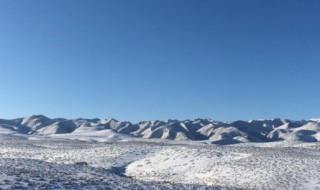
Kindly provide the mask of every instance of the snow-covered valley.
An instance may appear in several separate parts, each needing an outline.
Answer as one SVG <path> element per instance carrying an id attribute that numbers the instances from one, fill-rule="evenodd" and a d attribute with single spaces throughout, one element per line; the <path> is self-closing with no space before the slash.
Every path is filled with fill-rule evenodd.
<path id="1" fill-rule="evenodd" d="M 315 189 L 320 188 L 320 147 L 318 143 L 310 143 L 288 144 L 280 143 L 246 144 L 227 146 L 192 143 L 134 141 L 104 142 L 90 142 L 74 140 L 48 139 L 36 140 L 28 140 L 21 137 L 11 137 L 2 134 L 0 144 L 0 189 L 80 189 L 90 189 L 94 188 L 103 189 Z"/>
<path id="2" fill-rule="evenodd" d="M 268 120 L 248 122 L 252 123 L 245 128 L 244 124 L 235 125 L 219 123 L 215 127 L 212 121 L 206 124 L 206 120 L 192 121 L 193 125 L 187 126 L 185 121 L 171 126 L 170 122 L 162 122 L 162 125 L 156 125 L 148 126 L 145 122 L 138 125 L 131 131 L 123 124 L 102 124 L 101 120 L 78 120 L 68 121 L 61 119 L 57 121 L 48 120 L 42 116 L 32 117 L 13 120 L 0 120 L 0 189 L 320 189 L 320 143 L 310 138 L 318 139 L 319 121 L 313 120 L 292 122 L 287 120 L 277 120 L 272 122 Z M 179 139 L 171 140 L 165 138 L 159 139 L 155 137 L 162 137 L 164 133 L 158 136 L 151 132 L 161 127 L 169 131 L 167 137 L 172 137 L 183 123 L 185 127 L 184 132 L 179 134 Z M 283 139 L 270 140 L 275 130 L 282 132 L 286 130 L 288 134 L 282 134 Z M 148 134 L 146 130 L 152 133 L 154 138 L 138 138 L 138 134 Z M 202 132 L 202 139 L 192 140 L 198 133 L 194 131 Z M 247 140 L 239 143 L 240 136 L 251 140 Z M 187 136 L 190 138 L 182 140 L 181 136 Z M 241 131 L 235 134 L 235 129 Z M 197 130 L 191 128 L 198 126 Z"/>

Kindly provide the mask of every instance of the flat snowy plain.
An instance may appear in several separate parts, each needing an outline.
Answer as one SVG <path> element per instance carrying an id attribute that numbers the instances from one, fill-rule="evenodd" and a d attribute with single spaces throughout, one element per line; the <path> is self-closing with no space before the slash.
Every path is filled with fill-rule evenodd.
<path id="1" fill-rule="evenodd" d="M 318 142 L 310 143 L 281 142 L 259 143 L 245 143 L 230 145 L 214 145 L 199 141 L 175 141 L 155 139 L 124 138 L 120 139 L 111 138 L 103 142 L 94 141 L 94 137 L 83 138 L 79 140 L 61 135 L 52 137 L 41 136 L 3 134 L 0 137 L 0 189 L 320 189 L 320 146 Z"/>

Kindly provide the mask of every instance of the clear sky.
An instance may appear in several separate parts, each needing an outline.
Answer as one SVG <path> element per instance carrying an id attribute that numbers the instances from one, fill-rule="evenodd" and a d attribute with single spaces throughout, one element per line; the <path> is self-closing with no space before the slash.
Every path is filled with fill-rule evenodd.
<path id="1" fill-rule="evenodd" d="M 209 118 L 225 121 L 241 119 L 276 118 L 305 119 L 320 117 L 320 0 L 159 0 L 0 0 L 0 118 L 14 118 L 36 114 L 42 114 L 53 117 L 79 118 L 113 118 L 132 121 L 176 118 L 180 119 Z"/>

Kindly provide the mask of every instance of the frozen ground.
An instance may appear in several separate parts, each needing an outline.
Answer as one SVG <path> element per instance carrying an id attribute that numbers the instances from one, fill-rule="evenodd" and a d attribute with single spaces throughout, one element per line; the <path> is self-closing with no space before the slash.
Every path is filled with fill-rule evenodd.
<path id="1" fill-rule="evenodd" d="M 86 141 L 52 138 L 33 137 L 2 134 L 0 138 L 0 189 L 109 189 L 320 189 L 320 147 L 318 142 L 312 143 L 293 143 L 283 142 L 261 143 L 245 143 L 234 145 L 213 145 L 196 142 L 180 142 L 172 141 L 127 139 L 129 140 L 112 140 L 104 142 L 97 142 L 89 138 L 81 139 Z"/>

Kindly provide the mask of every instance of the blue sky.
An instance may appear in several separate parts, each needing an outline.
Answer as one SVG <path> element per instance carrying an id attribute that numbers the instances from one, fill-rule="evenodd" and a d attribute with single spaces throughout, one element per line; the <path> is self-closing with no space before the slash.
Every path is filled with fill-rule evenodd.
<path id="1" fill-rule="evenodd" d="M 278 117 L 296 119 L 304 119 L 319 117 L 320 98 L 320 1 L 272 0 L 267 1 L 257 0 L 160 0 L 94 0 L 50 0 L 46 1 L 36 0 L 0 0 L 0 118 L 13 118 L 35 114 L 43 114 L 51 117 L 84 118 L 113 118 L 132 121 L 176 118 L 180 119 L 209 118 L 225 121 L 241 119 L 273 118 Z"/>

